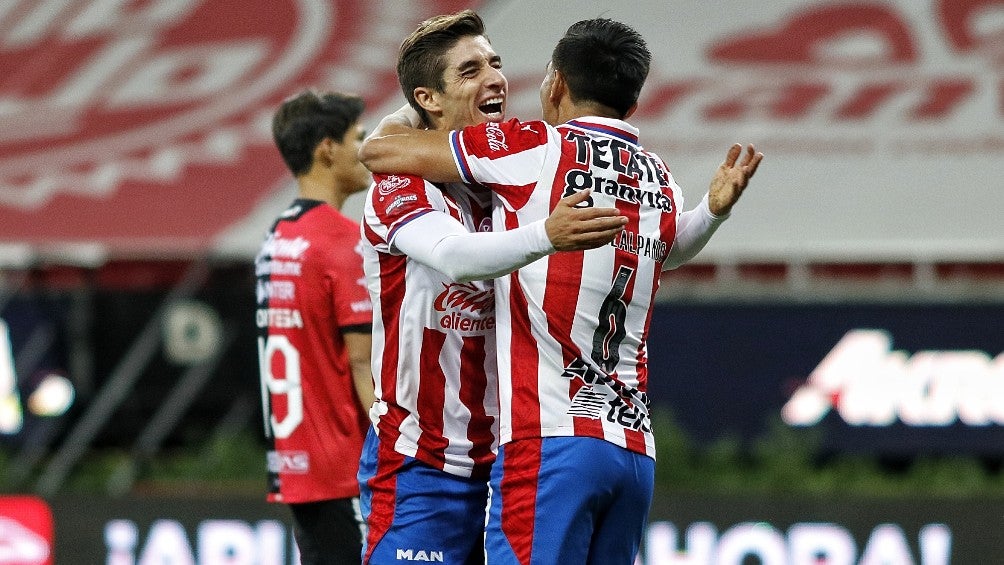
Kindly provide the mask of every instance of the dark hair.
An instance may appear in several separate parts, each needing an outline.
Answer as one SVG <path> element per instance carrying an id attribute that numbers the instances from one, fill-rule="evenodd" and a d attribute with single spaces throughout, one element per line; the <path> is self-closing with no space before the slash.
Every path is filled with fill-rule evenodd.
<path id="1" fill-rule="evenodd" d="M 317 146 L 323 139 L 328 138 L 341 143 L 348 129 L 358 121 L 364 109 L 364 101 L 356 96 L 332 92 L 320 94 L 312 90 L 305 90 L 285 100 L 275 114 L 272 121 L 272 132 L 274 140 L 285 162 L 295 177 L 299 176 L 309 171 L 313 163 L 313 153 Z"/>
<path id="2" fill-rule="evenodd" d="M 578 22 L 569 27 L 554 49 L 552 55 L 552 66 L 561 72 L 568 85 L 572 102 L 591 101 L 604 105 L 618 112 L 622 118 L 637 101 L 649 71 L 651 55 L 642 36 L 628 25 L 605 18 L 598 18 Z"/>
<path id="3" fill-rule="evenodd" d="M 408 102 L 422 117 L 427 122 L 426 111 L 415 101 L 414 90 L 419 87 L 428 87 L 442 93 L 445 88 L 444 75 L 446 67 L 445 55 L 461 38 L 471 36 L 485 36 L 485 26 L 479 15 L 470 10 L 464 10 L 457 13 L 437 16 L 426 20 L 402 42 L 400 47 L 397 68 L 399 83 Z"/>

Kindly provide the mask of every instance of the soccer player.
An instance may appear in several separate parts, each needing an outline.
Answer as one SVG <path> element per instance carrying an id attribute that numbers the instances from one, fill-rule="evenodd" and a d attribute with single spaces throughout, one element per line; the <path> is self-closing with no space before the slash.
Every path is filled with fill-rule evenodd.
<path id="1" fill-rule="evenodd" d="M 682 194 L 664 161 L 639 145 L 638 130 L 624 120 L 632 114 L 649 69 L 650 54 L 642 37 L 627 25 L 606 19 L 591 19 L 573 24 L 554 49 L 540 91 L 544 121 L 489 122 L 447 133 L 410 129 L 416 119 L 404 111 L 386 118 L 362 147 L 361 158 L 372 171 L 417 173 L 432 181 L 461 180 L 485 185 L 499 197 L 492 222 L 496 229 L 512 229 L 541 219 L 564 197 L 591 191 L 587 205 L 616 206 L 630 221 L 609 245 L 579 253 L 554 254 L 495 281 L 496 296 L 501 445 L 491 473 L 491 507 L 485 542 L 490 564 L 632 563 L 638 551 L 653 491 L 655 454 L 647 394 L 647 337 L 653 302 L 662 271 L 679 265 L 697 254 L 728 215 L 763 158 L 750 144 L 744 157 L 739 143 L 731 147 L 712 180 L 708 194 L 696 208 L 683 213 Z"/>
<path id="2" fill-rule="evenodd" d="M 374 306 L 374 373 L 377 401 L 370 413 L 376 427 L 367 437 L 359 472 L 363 512 L 369 528 L 364 551 L 364 563 L 393 563 L 402 560 L 425 560 L 461 564 L 482 563 L 488 477 L 497 444 L 496 296 L 491 279 L 558 250 L 581 249 L 609 243 L 627 221 L 612 208 L 576 208 L 588 195 L 574 195 L 557 203 L 554 213 L 515 231 L 491 232 L 490 192 L 458 183 L 436 185 L 409 175 L 376 175 L 364 205 L 364 267 Z M 464 11 L 427 20 L 402 43 L 398 63 L 399 80 L 406 97 L 427 126 L 445 131 L 504 117 L 506 82 L 499 59 L 485 36 L 482 20 L 474 12 Z"/>
<path id="3" fill-rule="evenodd" d="M 339 212 L 347 196 L 368 188 L 371 176 L 356 158 L 363 132 L 359 120 L 365 106 L 359 97 L 307 90 L 287 99 L 274 115 L 272 126 L 275 143 L 298 184 L 298 196 L 272 226 L 256 259 L 258 350 L 266 435 L 273 445 L 268 454 L 268 501 L 288 504 L 294 519 L 294 534 L 303 564 L 360 564 L 364 524 L 360 513 L 356 475 L 365 432 L 369 427 L 367 411 L 375 399 L 370 365 L 372 306 L 363 278 L 359 225 Z"/>

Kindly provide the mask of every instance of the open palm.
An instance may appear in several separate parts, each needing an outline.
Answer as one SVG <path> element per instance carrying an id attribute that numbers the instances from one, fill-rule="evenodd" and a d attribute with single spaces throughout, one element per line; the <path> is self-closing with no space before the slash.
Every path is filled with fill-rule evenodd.
<path id="1" fill-rule="evenodd" d="M 752 144 L 748 145 L 744 156 L 743 153 L 743 146 L 737 142 L 729 148 L 725 160 L 718 168 L 711 182 L 709 190 L 709 207 L 711 212 L 717 216 L 728 214 L 747 186 L 750 179 L 756 171 L 763 157 L 762 153 L 756 152 Z"/>

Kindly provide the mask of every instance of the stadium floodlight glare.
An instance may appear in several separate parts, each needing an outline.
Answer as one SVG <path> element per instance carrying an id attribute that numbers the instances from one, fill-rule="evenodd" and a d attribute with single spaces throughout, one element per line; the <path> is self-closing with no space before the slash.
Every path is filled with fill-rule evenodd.
<path id="1" fill-rule="evenodd" d="M 31 413 L 37 416 L 48 417 L 57 417 L 65 413 L 73 403 L 75 396 L 75 390 L 71 382 L 65 376 L 55 373 L 46 376 L 35 390 L 29 396 L 27 400 L 27 406 Z"/>

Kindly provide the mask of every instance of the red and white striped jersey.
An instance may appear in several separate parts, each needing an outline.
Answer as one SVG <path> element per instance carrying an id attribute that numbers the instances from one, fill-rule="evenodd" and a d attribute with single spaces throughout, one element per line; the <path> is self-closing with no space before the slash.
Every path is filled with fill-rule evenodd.
<path id="1" fill-rule="evenodd" d="M 261 388 L 266 434 L 272 446 L 268 453 L 269 502 L 299 503 L 351 497 L 360 494 L 357 480 L 358 462 L 369 422 L 356 394 L 348 355 L 342 332 L 369 333 L 373 306 L 364 287 L 358 224 L 324 202 L 299 198 L 276 219 L 255 260 L 257 308 L 256 313 Z"/>
<path id="2" fill-rule="evenodd" d="M 447 213 L 471 231 L 490 231 L 489 194 L 479 196 L 460 183 L 437 186 L 416 177 L 375 175 L 375 183 L 368 192 L 364 207 L 363 238 L 364 269 L 373 306 L 373 369 L 377 399 L 370 415 L 382 440 L 396 451 L 458 476 L 487 477 L 497 449 L 497 379 L 495 334 L 495 295 L 492 280 L 460 283 L 404 254 L 395 244 L 399 228 L 428 213 Z"/>
<path id="3" fill-rule="evenodd" d="M 682 207 L 682 193 L 662 160 L 639 146 L 637 129 L 623 121 L 589 117 L 554 127 L 540 121 L 485 123 L 451 133 L 451 142 L 458 169 L 465 180 L 488 186 L 500 200 L 493 219 L 496 229 L 511 229 L 548 216 L 560 198 L 591 188 L 590 205 L 618 208 L 630 221 L 613 243 L 590 251 L 555 253 L 496 281 L 499 356 L 500 442 L 547 436 L 584 436 L 604 439 L 633 451 L 655 457 L 647 393 L 647 339 L 652 308 L 664 262 L 674 242 L 678 215 Z"/>

